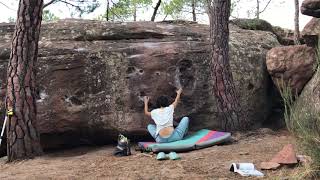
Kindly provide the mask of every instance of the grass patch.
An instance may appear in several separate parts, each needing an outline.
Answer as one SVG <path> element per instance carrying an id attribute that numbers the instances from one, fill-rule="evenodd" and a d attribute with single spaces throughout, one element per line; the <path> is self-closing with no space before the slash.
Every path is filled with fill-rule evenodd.
<path id="1" fill-rule="evenodd" d="M 311 90 L 308 91 L 305 97 L 299 97 L 298 99 L 297 95 L 292 92 L 290 86 L 282 80 L 277 82 L 283 102 L 285 110 L 284 112 L 284 116 L 287 128 L 297 139 L 298 144 L 298 148 L 306 155 L 310 156 L 313 159 L 309 166 L 305 166 L 303 172 L 300 172 L 292 176 L 294 180 L 295 179 L 302 179 L 309 178 L 316 179 L 320 177 L 320 112 L 317 111 L 317 105 L 309 98 L 315 98 L 311 96 L 318 96 L 320 92 L 315 92 Z M 317 58 L 315 78 L 320 78 L 320 51 L 318 47 L 317 52 Z M 300 95 L 304 96 L 304 94 Z"/>

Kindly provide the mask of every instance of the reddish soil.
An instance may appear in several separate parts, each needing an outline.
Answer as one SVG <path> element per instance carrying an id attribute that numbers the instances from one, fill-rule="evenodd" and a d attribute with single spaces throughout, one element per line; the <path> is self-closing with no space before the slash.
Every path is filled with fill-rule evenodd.
<path id="1" fill-rule="evenodd" d="M 108 146 L 96 148 L 89 147 L 85 147 L 45 154 L 41 157 L 30 160 L 12 163 L 7 163 L 5 158 L 0 159 L 0 179 L 92 179 L 193 179 L 248 179 L 239 175 L 229 171 L 230 164 L 234 162 L 253 162 L 258 168 L 261 162 L 269 160 L 288 143 L 295 143 L 293 138 L 287 131 L 274 132 L 268 129 L 260 129 L 260 130 L 243 134 L 237 134 L 233 137 L 238 140 L 228 145 L 215 146 L 200 150 L 183 153 L 179 153 L 181 160 L 171 161 L 173 160 L 157 161 L 155 155 L 145 154 L 132 150 L 133 155 L 126 157 L 114 157 L 112 154 L 114 147 Z M 303 170 L 303 167 L 281 167 L 280 169 L 269 171 L 262 171 L 265 175 L 264 179 L 281 179 Z M 254 177 L 250 177 L 249 179 L 256 179 Z"/>

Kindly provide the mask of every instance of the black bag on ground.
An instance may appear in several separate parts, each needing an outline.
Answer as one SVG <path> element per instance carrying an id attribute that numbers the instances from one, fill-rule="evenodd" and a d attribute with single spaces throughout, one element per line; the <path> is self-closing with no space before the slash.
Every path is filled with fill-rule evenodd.
<path id="1" fill-rule="evenodd" d="M 116 156 L 127 156 L 131 155 L 130 142 L 130 140 L 126 137 L 121 134 L 120 134 L 118 138 L 118 143 L 116 148 L 113 154 Z"/>

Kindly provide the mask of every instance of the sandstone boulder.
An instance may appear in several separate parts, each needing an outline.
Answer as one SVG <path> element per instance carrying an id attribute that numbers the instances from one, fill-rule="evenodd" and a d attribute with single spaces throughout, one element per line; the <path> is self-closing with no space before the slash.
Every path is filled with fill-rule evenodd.
<path id="1" fill-rule="evenodd" d="M 307 45 L 313 47 L 317 47 L 318 45 L 318 38 L 320 34 L 320 19 L 318 18 L 312 18 L 305 26 L 301 34 Z"/>
<path id="2" fill-rule="evenodd" d="M 278 26 L 274 26 L 273 29 L 273 33 L 277 36 L 278 40 L 280 43 L 281 44 L 285 46 L 291 45 L 295 45 L 294 38 L 294 31 L 290 29 L 286 29 Z M 300 42 L 300 44 L 305 44 L 305 42 L 303 38 L 301 36 L 299 40 Z"/>
<path id="3" fill-rule="evenodd" d="M 103 143 L 114 140 L 119 132 L 125 133 L 131 137 L 138 135 L 147 135 L 146 126 L 152 121 L 143 114 L 143 95 L 151 96 L 150 108 L 155 108 L 155 99 L 160 95 L 167 94 L 173 101 L 176 87 L 181 85 L 184 90 L 182 96 L 181 103 L 176 110 L 175 118 L 179 120 L 182 116 L 189 116 L 191 120 L 191 129 L 208 128 L 222 130 L 222 121 L 218 118 L 219 112 L 216 101 L 211 92 L 212 88 L 208 65 L 210 52 L 209 39 L 209 29 L 207 25 L 191 24 L 142 22 L 120 23 L 114 23 L 86 20 L 61 20 L 54 23 L 43 24 L 39 46 L 38 71 L 37 75 L 38 85 L 38 123 L 43 145 L 48 148 L 83 143 Z M 241 104 L 249 116 L 248 120 L 254 125 L 258 125 L 270 115 L 270 108 L 273 102 L 269 95 L 272 83 L 268 76 L 265 63 L 266 52 L 279 44 L 275 36 L 268 32 L 244 30 L 232 26 L 230 32 L 230 48 L 231 66 L 237 89 L 241 95 Z M 5 82 L 6 68 L 10 52 L 10 40 L 14 26 L 10 24 L 0 24 L 0 89 L 5 89 Z"/>
<path id="4" fill-rule="evenodd" d="M 302 14 L 311 16 L 315 17 L 320 18 L 320 0 L 304 0 L 302 3 L 301 8 L 301 12 Z"/>
<path id="5" fill-rule="evenodd" d="M 280 89 L 283 84 L 289 86 L 294 94 L 299 94 L 302 90 L 306 84 L 312 77 L 315 71 L 316 65 L 316 56 L 315 49 L 311 47 L 304 45 L 295 45 L 297 46 L 292 46 L 276 47 L 270 50 L 267 54 L 267 58 L 266 62 L 268 71 L 272 78 L 276 86 Z"/>
<path id="6" fill-rule="evenodd" d="M 254 19 L 236 18 L 238 19 L 234 19 L 230 20 L 231 24 L 233 24 L 241 28 L 242 29 L 250 30 L 254 30 L 267 31 L 272 33 L 276 36 L 278 40 L 281 45 L 294 45 L 294 34 L 293 30 L 287 29 L 282 28 L 278 26 L 274 26 L 274 27 L 268 22 L 264 20 L 260 19 Z M 304 40 L 301 38 L 300 37 L 300 41 L 303 45 L 304 44 Z"/>

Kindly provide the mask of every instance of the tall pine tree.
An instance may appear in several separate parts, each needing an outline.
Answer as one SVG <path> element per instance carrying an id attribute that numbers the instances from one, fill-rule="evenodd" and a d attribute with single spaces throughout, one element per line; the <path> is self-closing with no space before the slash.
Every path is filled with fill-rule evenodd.
<path id="1" fill-rule="evenodd" d="M 36 107 L 36 96 L 35 85 L 36 81 L 35 64 L 37 60 L 38 50 L 38 44 L 42 15 L 43 0 L 20 0 L 16 24 L 11 46 L 11 52 L 7 75 L 7 88 L 6 109 L 12 109 L 14 113 L 7 123 L 7 153 L 9 162 L 23 159 L 32 158 L 41 154 L 42 150 L 40 143 L 39 133 L 37 132 L 36 121 L 36 116 L 37 112 Z"/>
<path id="2" fill-rule="evenodd" d="M 229 62 L 229 21 L 231 0 L 208 0 L 208 5 L 210 24 L 210 32 L 212 52 L 211 63 L 210 61 L 211 76 L 213 80 L 213 92 L 218 101 L 218 105 L 222 115 L 223 122 L 223 126 L 225 130 L 239 130 L 243 128 L 246 124 L 244 115 L 241 111 L 241 109 L 238 96 L 237 95 L 233 79 Z"/>

